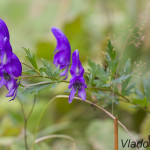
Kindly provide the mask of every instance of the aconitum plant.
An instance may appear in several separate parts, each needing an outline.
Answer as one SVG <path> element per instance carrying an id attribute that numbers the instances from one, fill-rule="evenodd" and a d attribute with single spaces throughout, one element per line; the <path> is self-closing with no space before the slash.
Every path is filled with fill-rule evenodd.
<path id="1" fill-rule="evenodd" d="M 132 64 L 130 59 L 126 60 L 126 63 L 124 64 L 124 68 L 120 69 L 119 66 L 119 60 L 117 56 L 116 52 L 109 38 L 106 43 L 106 48 L 104 51 L 104 63 L 101 65 L 97 64 L 89 59 L 87 65 L 85 63 L 86 68 L 84 68 L 79 56 L 80 52 L 77 47 L 71 51 L 71 45 L 68 39 L 62 31 L 56 27 L 52 27 L 51 30 L 56 40 L 56 46 L 55 50 L 51 49 L 48 51 L 54 51 L 54 57 L 53 62 L 42 59 L 42 64 L 39 59 L 38 64 L 35 55 L 31 54 L 29 49 L 24 48 L 29 63 L 20 62 L 19 58 L 15 55 L 12 49 L 10 42 L 10 37 L 8 29 L 4 21 L 0 18 L 0 87 L 5 86 L 8 91 L 6 97 L 12 97 L 10 101 L 14 100 L 17 95 L 17 91 L 24 91 L 21 93 L 35 93 L 35 100 L 38 95 L 40 91 L 49 86 L 52 90 L 60 83 L 68 84 L 64 89 L 65 95 L 58 95 L 53 98 L 53 100 L 60 97 L 65 100 L 67 98 L 69 103 L 74 103 L 73 99 L 83 101 L 105 112 L 110 117 L 115 120 L 116 118 L 108 111 L 101 107 L 101 104 L 109 105 L 118 104 L 120 101 L 129 103 L 137 108 L 150 112 L 150 96 L 149 92 L 150 86 L 150 78 L 144 78 L 141 82 L 143 89 L 139 89 L 133 85 L 132 80 L 133 75 Z M 34 108 L 32 107 L 31 111 L 27 117 L 24 111 L 23 104 L 19 99 L 24 117 L 24 137 L 26 150 L 29 150 L 27 139 L 27 135 L 26 130 L 27 126 L 27 122 Z M 32 79 L 36 78 L 40 78 L 37 83 L 32 84 Z M 24 65 L 31 70 L 24 70 L 22 74 L 22 65 Z M 129 133 L 125 126 L 119 121 L 117 123 L 119 124 Z M 31 79 L 28 84 L 22 81 L 26 79 Z M 34 139 L 32 146 L 40 140 Z M 44 115 L 42 110 L 42 112 L 40 116 Z M 36 102 L 34 100 L 33 106 Z M 118 73 L 119 68 L 121 71 Z"/>

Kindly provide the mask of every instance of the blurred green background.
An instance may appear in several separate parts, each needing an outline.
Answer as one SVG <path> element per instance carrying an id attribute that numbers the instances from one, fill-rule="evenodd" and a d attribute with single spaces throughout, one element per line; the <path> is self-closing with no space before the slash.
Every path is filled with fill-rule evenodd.
<path id="1" fill-rule="evenodd" d="M 19 57 L 22 62 L 26 62 L 25 53 L 22 47 L 30 48 L 30 49 L 40 61 L 41 57 L 52 62 L 54 54 L 53 54 L 56 44 L 55 39 L 51 32 L 51 27 L 55 26 L 61 29 L 66 35 L 70 42 L 72 50 L 78 49 L 80 53 L 80 58 L 86 71 L 87 69 L 87 59 L 89 58 L 100 64 L 104 58 L 103 51 L 105 48 L 107 39 L 110 38 L 115 48 L 116 48 L 118 57 L 122 55 L 120 62 L 120 72 L 125 60 L 126 61 L 129 57 L 134 65 L 135 78 L 134 79 L 138 86 L 140 86 L 139 79 L 149 73 L 150 60 L 150 5 L 149 0 L 75 0 L 0 0 L 0 16 L 6 23 L 10 32 L 11 43 L 14 53 Z M 54 134 L 63 134 L 71 136 L 75 140 L 76 146 L 76 150 L 113 150 L 113 121 L 109 118 L 101 111 L 86 104 L 74 101 L 72 104 L 68 104 L 67 99 L 60 99 L 55 101 L 49 106 L 40 123 L 38 134 L 39 137 Z M 25 150 L 23 135 L 23 118 L 18 99 L 8 103 L 9 99 L 5 98 L 6 90 L 4 87 L 0 89 L 0 150 Z M 132 108 L 132 106 L 122 103 L 118 105 L 114 105 L 114 115 L 117 115 L 122 122 L 138 139 L 143 138 L 147 139 L 147 135 L 150 134 L 150 115 L 143 111 Z M 36 132 L 36 127 L 40 114 L 45 106 L 55 95 L 64 94 L 64 89 L 68 90 L 66 84 L 59 84 L 59 86 L 53 89 L 45 89 L 38 95 L 36 104 L 33 113 L 29 119 L 27 132 L 29 137 L 28 140 L 30 144 L 33 139 Z M 37 144 L 35 148 L 37 150 L 72 150 L 72 142 L 63 138 L 53 138 Z M 20 99 L 22 99 L 26 113 L 30 111 L 33 101 L 33 95 L 23 95 L 19 92 Z M 126 132 L 120 128 L 119 131 L 119 144 L 121 144 L 120 140 L 130 138 Z M 111 113 L 111 106 L 106 107 Z M 130 34 L 132 30 L 134 34 Z M 24 65 L 22 69 L 26 69 Z M 90 99 L 89 95 L 86 99 Z M 122 149 L 121 145 L 119 149 Z M 29 81 L 24 81 L 25 83 Z"/>

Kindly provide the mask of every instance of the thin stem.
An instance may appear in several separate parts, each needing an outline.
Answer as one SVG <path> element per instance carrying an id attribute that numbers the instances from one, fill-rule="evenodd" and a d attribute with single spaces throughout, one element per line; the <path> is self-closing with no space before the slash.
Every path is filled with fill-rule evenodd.
<path id="1" fill-rule="evenodd" d="M 46 84 L 55 83 L 55 81 L 51 82 L 53 81 L 48 81 L 46 82 L 42 82 L 33 84 L 25 85 L 24 87 L 28 88 L 29 87 L 37 86 L 38 85 L 42 85 Z"/>
<path id="2" fill-rule="evenodd" d="M 50 135 L 39 138 L 34 141 L 35 144 L 36 142 L 36 144 L 45 140 L 53 138 L 63 138 L 71 141 L 72 143 L 72 150 L 75 150 L 76 144 L 73 138 L 67 135 L 58 134 L 60 135 L 55 134 L 54 135 Z"/>
<path id="3" fill-rule="evenodd" d="M 119 97 L 120 97 L 119 100 L 120 100 L 127 103 L 137 105 L 133 103 L 132 100 L 131 100 L 125 96 L 116 91 L 115 91 L 110 88 L 106 88 L 92 87 L 87 87 L 89 88 L 98 90 L 105 91 L 113 93 Z M 38 77 L 43 78 L 45 78 L 55 80 L 60 82 L 69 83 L 71 82 L 64 80 L 60 80 L 56 78 L 47 76 L 43 77 L 44 76 L 35 75 L 37 76 L 25 76 L 21 77 L 21 79 L 32 78 L 40 78 Z M 28 85 L 21 85 L 24 87 L 30 87 L 38 85 L 52 83 L 52 81 L 48 81 L 48 82 L 37 83 Z M 149 113 L 150 113 L 150 110 L 146 109 L 142 107 L 140 107 L 140 108 Z"/>
<path id="4" fill-rule="evenodd" d="M 36 95 L 34 95 L 34 99 L 32 107 L 27 117 L 27 121 L 29 119 L 34 109 L 34 108 L 36 101 Z"/>
<path id="5" fill-rule="evenodd" d="M 35 75 L 37 76 L 25 76 L 21 77 L 21 79 L 32 78 L 45 78 L 54 80 L 66 83 L 71 83 L 68 81 L 64 80 L 60 80 L 57 78 L 46 76 L 44 77 L 40 75 Z"/>
<path id="6" fill-rule="evenodd" d="M 31 69 L 32 69 L 39 75 L 41 74 L 35 69 L 29 65 L 25 63 L 21 62 L 22 64 L 30 68 Z"/>
<path id="7" fill-rule="evenodd" d="M 25 146 L 26 150 L 29 150 L 27 139 L 27 131 L 26 133 L 27 127 L 27 120 L 24 109 L 22 102 L 19 100 L 20 106 L 21 104 L 21 109 L 23 114 L 24 120 L 24 136 Z"/>
<path id="8" fill-rule="evenodd" d="M 114 121 L 116 117 L 114 116 L 109 112 L 100 106 L 88 100 L 85 100 L 85 102 L 100 109 L 104 112 L 111 118 L 112 118 Z M 133 136 L 130 132 L 125 126 L 126 125 L 123 125 L 118 119 L 118 124 L 125 130 L 134 141 L 137 145 L 137 142 Z M 58 98 L 67 98 L 68 100 L 69 96 L 65 95 L 59 95 L 55 97 Z M 78 97 L 74 97 L 74 99 L 78 100 L 83 102 L 83 100 Z M 140 149 L 138 148 L 137 148 L 138 150 Z"/>
<path id="9" fill-rule="evenodd" d="M 26 150 L 30 150 L 29 149 L 27 138 L 27 124 L 30 117 L 33 111 L 35 104 L 36 100 L 36 96 L 35 94 L 33 104 L 31 109 L 28 115 L 26 116 L 23 105 L 20 99 L 19 101 L 23 115 L 24 121 L 24 136 L 25 146 Z M 19 99 L 19 98 L 18 97 L 18 99 Z"/>
<path id="10" fill-rule="evenodd" d="M 115 94 L 121 97 L 123 101 L 128 102 L 132 101 L 131 100 L 121 94 L 116 91 L 113 90 L 109 88 L 109 89 L 104 88 L 92 87 L 90 88 L 95 89 L 103 91 L 113 92 Z"/>
<path id="11" fill-rule="evenodd" d="M 114 146 L 115 150 L 118 150 L 118 120 L 117 116 L 114 120 Z"/>
<path id="12" fill-rule="evenodd" d="M 49 105 L 50 104 L 55 100 L 58 98 L 63 98 L 67 99 L 70 97 L 67 95 L 58 95 L 56 96 L 49 101 L 47 105 L 46 103 L 46 106 L 45 106 L 43 111 L 41 112 L 40 117 L 37 124 L 36 128 L 36 132 L 37 132 L 40 124 L 41 119 L 44 114 L 44 113 L 48 107 Z M 109 112 L 105 109 L 98 105 L 88 100 L 85 100 L 84 102 L 96 107 L 100 109 L 104 112 L 111 118 L 112 118 L 114 121 L 116 117 L 115 117 Z M 134 137 L 133 136 L 125 126 L 126 125 L 123 125 L 118 119 L 118 124 L 124 129 L 135 142 L 136 143 L 137 143 Z M 74 97 L 75 100 L 78 100 L 82 102 L 84 101 L 78 97 Z M 138 147 L 137 149 L 139 150 Z"/>
<path id="13" fill-rule="evenodd" d="M 67 83 L 71 83 L 68 81 L 64 80 L 60 80 L 56 78 L 45 76 L 46 77 L 40 76 L 36 75 L 38 76 L 25 76 L 21 77 L 21 79 L 30 78 L 38 78 L 39 77 L 51 79 L 61 82 Z M 111 89 L 102 88 L 94 87 L 90 87 L 90 88 L 99 90 L 104 91 L 113 92 L 113 90 Z M 130 100 L 121 94 L 115 91 L 114 92 L 115 94 L 123 98 L 124 101 L 130 102 Z M 29 87 L 37 85 L 39 84 L 37 84 L 33 84 L 26 86 L 28 87 L 31 86 Z M 46 83 L 44 84 L 50 83 L 52 82 L 45 82 Z M 42 83 L 43 85 L 44 83 L 44 82 Z"/>

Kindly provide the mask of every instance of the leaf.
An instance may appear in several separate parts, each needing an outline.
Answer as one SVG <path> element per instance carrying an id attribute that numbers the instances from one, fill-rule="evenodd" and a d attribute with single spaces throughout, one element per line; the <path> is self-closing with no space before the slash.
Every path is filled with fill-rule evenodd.
<path id="1" fill-rule="evenodd" d="M 122 83 L 122 89 L 121 87 L 122 91 L 121 89 L 122 94 L 127 95 L 131 94 L 132 92 L 130 91 L 134 89 L 132 88 L 135 88 L 135 83 L 132 83 L 131 85 L 130 81 L 132 77 L 131 75 L 129 78 L 128 78 L 123 82 Z M 132 60 L 128 59 L 125 64 L 124 69 L 124 73 L 125 75 L 132 74 L 131 61 Z"/>
<path id="2" fill-rule="evenodd" d="M 107 43 L 106 54 L 106 61 L 108 64 L 109 72 L 110 72 L 112 77 L 113 77 L 116 71 L 118 64 L 118 59 L 116 57 L 116 52 L 113 47 L 110 40 L 109 39 Z"/>
<path id="3" fill-rule="evenodd" d="M 120 77 L 112 81 L 112 83 L 119 83 L 117 84 L 121 83 L 123 83 L 121 82 L 129 78 L 130 76 L 131 78 L 131 74 L 128 75 L 123 75 Z"/>
<path id="4" fill-rule="evenodd" d="M 129 95 L 134 91 L 132 91 L 135 88 L 135 83 L 130 84 L 129 86 L 123 89 L 123 88 L 122 88 L 122 94 L 124 94 L 124 95 Z M 125 82 L 122 83 L 122 85 L 127 82 L 128 79 Z M 123 87 L 123 86 L 122 87 Z"/>
<path id="5" fill-rule="evenodd" d="M 135 92 L 138 97 L 138 98 L 143 99 L 144 99 L 144 95 L 143 92 L 139 91 L 141 90 L 135 89 Z"/>
<path id="6" fill-rule="evenodd" d="M 56 68 L 53 73 L 54 78 L 55 77 L 59 75 L 60 74 L 60 70 L 59 67 L 56 67 Z"/>
<path id="7" fill-rule="evenodd" d="M 105 84 L 107 82 L 109 77 L 109 73 L 104 71 L 104 68 L 103 68 L 99 66 L 97 68 L 96 76 L 100 78 L 102 82 L 103 81 Z"/>
<path id="8" fill-rule="evenodd" d="M 89 85 L 93 85 L 92 84 L 94 81 L 95 83 L 99 84 L 99 82 L 104 84 L 105 83 L 106 83 L 108 79 L 108 75 L 104 70 L 99 64 L 95 64 L 94 62 L 89 59 L 88 60 L 88 64 L 90 68 L 90 70 L 89 68 L 90 73 L 88 77 L 89 77 Z M 95 82 L 94 78 L 95 79 L 96 78 L 100 78 L 95 80 L 97 81 Z"/>
<path id="9" fill-rule="evenodd" d="M 41 67 L 39 70 L 42 76 L 45 77 L 45 74 L 44 74 L 46 70 L 46 68 L 45 67 Z"/>
<path id="10" fill-rule="evenodd" d="M 88 64 L 90 68 L 91 69 L 88 69 L 90 73 L 88 76 L 89 79 L 88 86 L 92 85 L 93 81 L 94 81 L 96 72 L 97 70 L 97 65 L 89 59 L 88 60 Z"/>
<path id="11" fill-rule="evenodd" d="M 33 54 L 34 55 L 31 54 L 29 49 L 23 48 L 25 51 L 27 55 L 27 57 L 34 68 L 36 70 L 38 70 L 38 68 L 35 55 Z"/>
<path id="12" fill-rule="evenodd" d="M 43 63 L 43 64 L 45 67 L 45 72 L 48 76 L 53 77 L 53 72 L 50 62 L 49 64 L 46 60 L 42 59 L 41 59 Z"/>
<path id="13" fill-rule="evenodd" d="M 111 57 L 111 60 L 115 60 L 116 58 L 116 51 L 114 49 L 110 40 L 108 40 L 107 45 L 106 51 L 107 51 L 110 57 L 109 60 Z"/>
<path id="14" fill-rule="evenodd" d="M 41 82 L 39 83 L 37 84 L 39 85 L 35 85 L 31 87 L 26 88 L 24 92 L 22 93 L 30 93 L 30 94 L 34 92 L 36 93 L 34 94 L 37 94 L 43 89 L 47 87 L 53 83 L 46 83 L 46 81 L 44 85 L 43 83 L 45 82 Z"/>
<path id="15" fill-rule="evenodd" d="M 34 75 L 35 75 L 35 71 L 31 69 L 30 70 L 26 70 L 22 72 L 23 74 Z"/>
<path id="16" fill-rule="evenodd" d="M 89 59 L 88 60 L 88 64 L 91 69 L 93 72 L 93 73 L 96 72 L 97 66 L 94 62 Z"/>

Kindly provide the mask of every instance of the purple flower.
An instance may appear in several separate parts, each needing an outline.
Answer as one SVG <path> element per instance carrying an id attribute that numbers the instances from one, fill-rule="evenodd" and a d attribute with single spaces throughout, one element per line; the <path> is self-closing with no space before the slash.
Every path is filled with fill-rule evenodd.
<path id="1" fill-rule="evenodd" d="M 85 82 L 85 79 L 83 78 L 84 72 L 84 68 L 83 68 L 81 63 L 79 59 L 79 54 L 78 50 L 75 50 L 72 55 L 72 65 L 70 69 L 70 74 L 71 72 L 72 78 L 70 79 L 70 83 L 68 87 L 69 89 L 73 88 L 72 89 L 69 96 L 69 103 L 71 103 L 74 97 L 74 96 L 78 90 L 78 95 L 82 100 L 86 100 L 86 95 L 85 88 L 87 88 L 87 86 Z"/>
<path id="2" fill-rule="evenodd" d="M 4 65 L 2 65 L 2 67 L 0 69 L 0 88 L 4 85 L 5 85 L 9 92 L 7 93 L 6 97 L 14 97 L 10 100 L 14 100 L 16 96 L 19 83 L 18 83 L 16 78 L 20 76 L 21 76 L 22 71 L 22 67 L 20 62 L 16 55 L 14 54 L 13 54 L 8 63 Z"/>
<path id="3" fill-rule="evenodd" d="M 70 63 L 71 52 L 71 48 L 69 42 L 67 38 L 61 30 L 55 27 L 54 26 L 51 30 L 55 37 L 57 41 L 57 45 L 54 52 L 56 52 L 55 54 L 53 63 L 54 63 L 57 68 L 59 65 L 59 69 L 64 69 L 64 71 L 60 73 L 60 76 L 65 76 L 65 79 L 63 80 L 67 79 L 68 75 L 68 71 Z"/>
<path id="4" fill-rule="evenodd" d="M 14 100 L 16 96 L 18 87 L 19 86 L 19 82 L 16 82 L 19 80 L 15 79 L 20 76 L 21 76 L 22 70 L 22 68 L 21 63 L 16 55 L 12 52 L 12 48 L 10 44 L 9 37 L 9 33 L 8 29 L 6 25 L 2 19 L 0 19 L 0 88 L 4 85 L 5 85 L 9 92 L 7 93 L 6 97 L 14 97 L 10 100 Z"/>
<path id="5" fill-rule="evenodd" d="M 0 63 L 1 61 L 0 67 L 2 64 L 6 64 L 9 59 L 12 55 L 12 48 L 10 44 L 9 33 L 8 29 L 5 23 L 1 18 L 0 20 Z"/>

